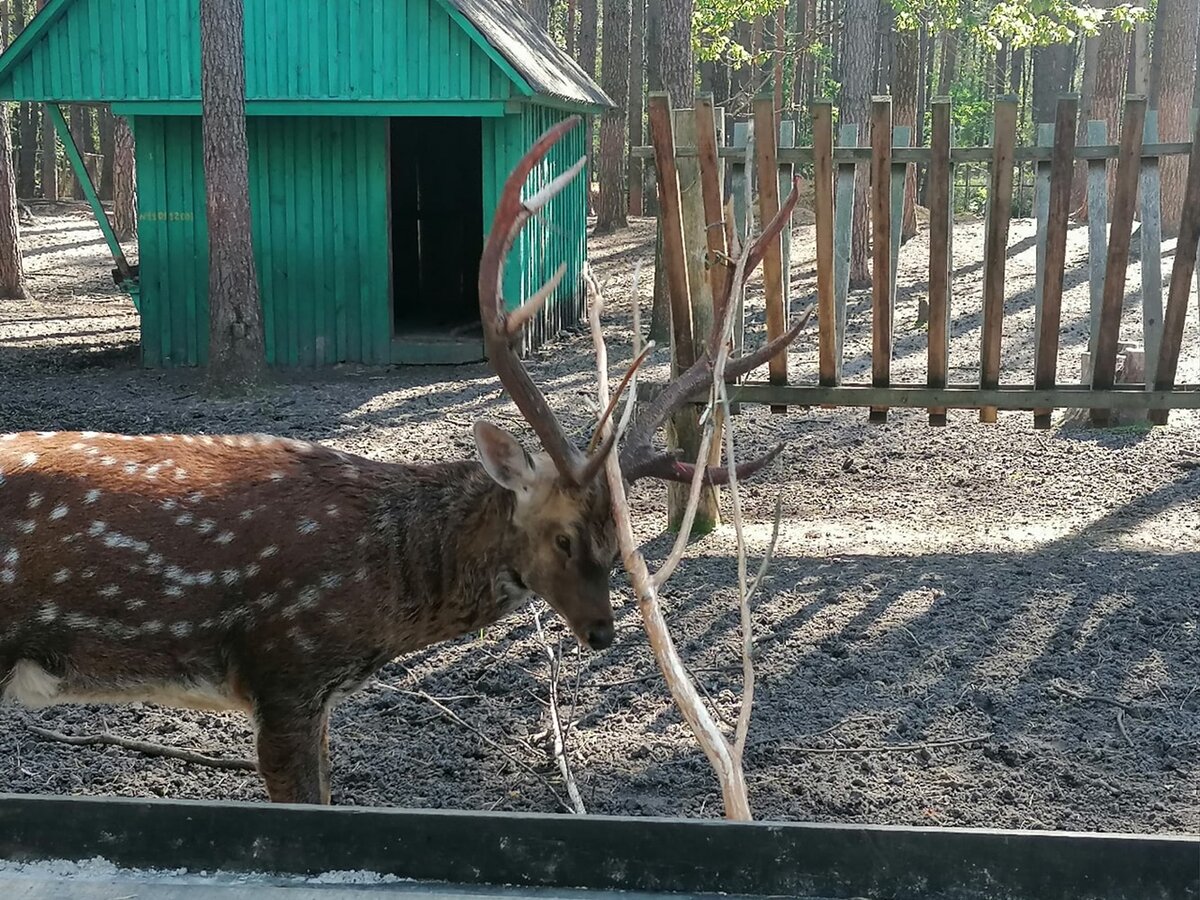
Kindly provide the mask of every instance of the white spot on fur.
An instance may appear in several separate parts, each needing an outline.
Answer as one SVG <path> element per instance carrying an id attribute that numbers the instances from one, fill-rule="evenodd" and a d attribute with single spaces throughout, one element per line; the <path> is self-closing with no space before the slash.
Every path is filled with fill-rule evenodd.
<path id="1" fill-rule="evenodd" d="M 43 432 L 38 432 L 38 436 L 43 439 L 48 439 L 56 436 L 57 432 L 53 431 L 41 431 Z"/>
<path id="2" fill-rule="evenodd" d="M 36 528 L 36 523 L 32 520 L 19 520 L 16 524 L 21 532 L 27 535 L 33 533 Z"/>
<path id="3" fill-rule="evenodd" d="M 186 480 L 187 476 L 187 470 L 178 467 L 175 471 L 175 480 L 180 481 Z"/>
<path id="4" fill-rule="evenodd" d="M 100 463 L 101 465 L 106 467 L 115 465 L 117 461 L 114 457 L 110 456 L 105 456 L 101 458 Z"/>
<path id="5" fill-rule="evenodd" d="M 173 623 L 170 627 L 170 631 L 172 635 L 178 638 L 184 638 L 191 634 L 192 630 L 192 624 L 186 621 Z"/>
<path id="6" fill-rule="evenodd" d="M 60 503 L 53 508 L 49 515 L 50 520 L 58 520 L 64 518 L 70 509 L 64 504 Z"/>
<path id="7" fill-rule="evenodd" d="M 128 475 L 135 475 L 139 468 L 139 465 L 135 463 L 131 462 L 127 462 L 123 467 L 123 471 Z"/>
<path id="8" fill-rule="evenodd" d="M 144 634 L 153 634 L 161 632 L 163 630 L 164 626 L 162 622 L 155 620 L 144 622 L 140 629 Z"/>
<path id="9" fill-rule="evenodd" d="M 94 431 L 83 431 L 80 436 L 85 439 L 89 440 L 94 438 L 99 437 L 99 433 Z"/>
<path id="10" fill-rule="evenodd" d="M 320 582 L 321 588 L 327 590 L 335 589 L 341 585 L 343 581 L 342 576 L 332 572 L 321 577 Z"/>
<path id="11" fill-rule="evenodd" d="M 70 570 L 66 568 L 61 568 L 53 574 L 53 580 L 55 584 L 61 584 L 66 582 L 70 578 L 71 574 Z"/>
<path id="12" fill-rule="evenodd" d="M 117 532 L 112 532 L 103 538 L 104 545 L 113 549 L 125 549 L 132 550 L 139 553 L 146 553 L 149 549 L 149 545 L 144 542 Z"/>
<path id="13" fill-rule="evenodd" d="M 230 544 L 234 539 L 235 536 L 232 532 L 226 531 L 221 533 L 214 539 L 216 543 L 224 545 Z"/>
<path id="14" fill-rule="evenodd" d="M 316 532 L 319 528 L 318 523 L 310 519 L 305 518 L 300 520 L 297 527 L 298 533 L 304 535 L 308 535 Z"/>
<path id="15" fill-rule="evenodd" d="M 120 594 L 120 588 L 114 584 L 109 584 L 100 590 L 100 595 L 107 598 L 113 598 Z"/>
<path id="16" fill-rule="evenodd" d="M 137 598 L 130 598 L 125 601 L 125 607 L 130 611 L 135 611 L 145 606 L 145 601 Z"/>
<path id="17" fill-rule="evenodd" d="M 177 508 L 177 502 L 173 499 L 166 499 L 161 502 L 161 508 L 165 511 L 170 512 Z"/>
<path id="18" fill-rule="evenodd" d="M 14 665 L 3 695 L 4 699 L 32 707 L 44 706 L 53 704 L 60 693 L 61 679 L 51 674 L 31 660 L 21 659 Z"/>
<path id="19" fill-rule="evenodd" d="M 261 567 L 256 563 L 250 563 L 243 570 L 246 578 L 252 578 L 259 574 Z"/>
<path id="20" fill-rule="evenodd" d="M 7 569 L 0 570 L 0 582 L 9 585 L 14 584 L 16 580 L 16 573 L 11 569 Z"/>
<path id="21" fill-rule="evenodd" d="M 59 613 L 57 606 L 53 603 L 47 602 L 40 607 L 36 618 L 40 622 L 44 624 L 52 623 L 57 620 Z"/>
<path id="22" fill-rule="evenodd" d="M 356 571 L 355 576 L 355 580 L 360 583 L 366 581 L 368 577 L 368 568 L 365 566 L 361 566 Z"/>
<path id="23" fill-rule="evenodd" d="M 36 464 L 39 458 L 37 453 L 27 452 L 21 457 L 21 465 L 25 468 L 31 467 Z"/>
<path id="24" fill-rule="evenodd" d="M 204 499 L 204 494 L 200 491 L 195 491 L 188 494 L 185 499 L 189 504 L 196 504 Z"/>
<path id="25" fill-rule="evenodd" d="M 279 599 L 277 593 L 266 593 L 257 598 L 254 602 L 257 606 L 264 610 L 269 608 L 275 604 Z"/>
<path id="26" fill-rule="evenodd" d="M 203 519 L 196 526 L 197 530 L 200 534 L 205 535 L 215 530 L 216 526 L 215 520 L 207 519 Z"/>
<path id="27" fill-rule="evenodd" d="M 183 588 L 177 585 L 170 585 L 165 590 L 165 594 L 170 597 L 175 598 L 180 598 L 184 596 L 184 592 Z"/>
<path id="28" fill-rule="evenodd" d="M 131 435 L 123 434 L 119 436 L 120 440 L 124 442 L 132 442 L 135 438 Z"/>
<path id="29" fill-rule="evenodd" d="M 276 471 L 269 474 L 269 479 L 273 482 L 279 482 L 283 480 L 285 476 L 282 472 Z"/>
<path id="30" fill-rule="evenodd" d="M 5 553 L 4 559 L 5 565 L 12 566 L 16 565 L 20 558 L 19 551 L 15 548 L 11 548 Z"/>
<path id="31" fill-rule="evenodd" d="M 152 442 L 156 439 L 154 435 L 142 435 L 138 438 L 145 442 Z"/>
<path id="32" fill-rule="evenodd" d="M 194 517 L 189 513 L 183 513 L 175 519 L 175 524 L 179 526 L 186 526 L 192 523 Z"/>
<path id="33" fill-rule="evenodd" d="M 259 552 L 259 557 L 263 559 L 269 558 L 274 556 L 278 553 L 279 549 L 276 545 L 270 545 Z"/>
<path id="34" fill-rule="evenodd" d="M 331 503 L 326 506 L 325 511 L 327 515 L 332 518 L 336 518 L 340 515 L 340 511 L 337 505 Z"/>
<path id="35" fill-rule="evenodd" d="M 240 574 L 238 570 L 234 569 L 223 570 L 220 577 L 222 581 L 225 585 L 234 585 L 240 578 Z"/>
<path id="36" fill-rule="evenodd" d="M 84 496 L 84 504 L 91 505 L 95 504 L 100 497 L 102 493 L 99 489 L 93 489 L 88 490 Z"/>
<path id="37" fill-rule="evenodd" d="M 44 499 L 44 495 L 39 492 L 32 492 L 27 499 L 27 509 L 36 509 L 41 505 Z"/>
<path id="38" fill-rule="evenodd" d="M 107 528 L 107 523 L 103 521 L 97 520 L 91 523 L 88 532 L 90 536 L 97 537 L 105 532 Z"/>

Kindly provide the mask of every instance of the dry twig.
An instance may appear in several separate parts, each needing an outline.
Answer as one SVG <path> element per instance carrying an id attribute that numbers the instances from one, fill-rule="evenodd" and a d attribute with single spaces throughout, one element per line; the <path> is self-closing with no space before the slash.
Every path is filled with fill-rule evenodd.
<path id="1" fill-rule="evenodd" d="M 991 733 L 960 738 L 906 744 L 888 745 L 872 745 L 821 747 L 780 744 L 777 749 L 782 751 L 818 755 L 831 755 L 847 753 L 878 753 L 911 752 L 981 743 L 991 738 Z"/>
<path id="2" fill-rule="evenodd" d="M 214 757 L 193 751 L 125 738 L 105 732 L 80 735 L 71 735 L 33 725 L 26 725 L 27 731 L 42 739 L 75 746 L 113 746 L 150 756 L 173 759 L 213 768 L 252 771 L 257 771 L 257 764 L 250 759 Z"/>
<path id="3" fill-rule="evenodd" d="M 571 769 L 566 748 L 566 734 L 559 719 L 558 686 L 560 671 L 560 660 L 551 647 L 542 627 L 539 614 L 535 605 L 533 609 L 533 616 L 538 636 L 547 655 L 550 665 L 549 694 L 549 704 L 548 708 L 553 736 L 553 754 L 563 779 L 573 811 L 581 815 L 586 814 L 586 809 Z"/>
<path id="4" fill-rule="evenodd" d="M 489 737 L 479 728 L 464 719 L 425 691 L 403 689 L 376 679 L 375 684 L 389 691 L 423 700 L 433 705 L 448 719 L 473 733 L 523 771 L 537 779 L 547 790 L 565 811 L 574 812 L 573 808 L 564 800 L 547 779 L 500 744 Z"/>

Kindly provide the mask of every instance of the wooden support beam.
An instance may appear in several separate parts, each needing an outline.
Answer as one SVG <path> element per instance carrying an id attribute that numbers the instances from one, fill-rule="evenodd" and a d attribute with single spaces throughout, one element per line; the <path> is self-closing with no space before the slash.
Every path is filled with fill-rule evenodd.
<path id="1" fill-rule="evenodd" d="M 951 100 L 947 97 L 937 97 L 932 102 L 931 162 L 927 177 L 929 186 L 929 276 L 928 357 L 927 385 L 931 388 L 945 388 L 948 380 L 953 223 L 953 172 L 950 155 L 952 140 Z M 929 425 L 946 425 L 946 408 L 931 407 L 929 413 Z"/>
<path id="2" fill-rule="evenodd" d="M 891 256 L 891 225 L 892 113 L 890 97 L 878 96 L 871 100 L 871 146 L 872 150 L 870 207 L 872 247 L 872 383 L 876 388 L 889 386 L 892 347 Z M 885 407 L 872 407 L 868 418 L 873 423 L 886 423 L 887 411 Z"/>
<path id="3" fill-rule="evenodd" d="M 1017 109 L 1017 100 L 1011 96 L 995 100 L 992 160 L 989 181 L 988 210 L 984 251 L 983 318 L 981 345 L 980 377 L 983 388 L 996 388 L 1000 379 L 1004 302 L 1004 287 L 1007 249 L 1012 202 Z M 983 407 L 980 411 L 980 422 L 991 423 L 996 422 L 996 407 Z"/>
<path id="4" fill-rule="evenodd" d="M 1161 178 L 1158 158 L 1142 158 L 1140 177 L 1140 260 L 1143 312 L 1143 342 L 1146 364 L 1146 383 L 1153 385 L 1161 347 L 1163 322 Z M 1143 142 L 1152 143 L 1158 140 L 1158 110 L 1147 109 Z"/>
<path id="5" fill-rule="evenodd" d="M 767 95 L 756 98 L 753 105 L 756 160 L 758 170 L 759 212 L 761 223 L 769 222 L 778 213 L 780 204 L 776 150 L 777 146 L 776 123 L 772 96 Z M 762 263 L 766 311 L 767 339 L 771 340 L 783 334 L 787 327 L 787 312 L 784 301 L 782 251 L 782 239 L 777 238 L 768 244 Z M 769 377 L 772 384 L 787 384 L 787 353 L 786 348 L 768 362 Z M 786 407 L 772 407 L 772 413 L 785 413 Z"/>
<path id="6" fill-rule="evenodd" d="M 855 184 L 855 165 L 852 161 L 837 165 L 834 231 L 834 294 L 836 337 L 835 352 L 835 370 L 838 384 L 842 377 L 849 283 Z M 838 146 L 854 147 L 858 141 L 858 123 L 844 123 L 839 126 Z"/>
<path id="7" fill-rule="evenodd" d="M 1200 119 L 1196 125 L 1185 188 L 1183 209 L 1167 301 L 1159 359 L 1155 368 L 1155 391 L 1170 390 L 1176 378 L 1192 277 L 1196 267 L 1198 245 L 1200 241 Z M 1153 424 L 1166 424 L 1168 420 L 1168 406 L 1156 405 L 1151 408 L 1149 419 Z M 1200 298 L 1200 281 L 1197 282 L 1197 293 Z"/>
<path id="8" fill-rule="evenodd" d="M 728 253 L 726 242 L 722 202 L 723 188 L 723 171 L 716 155 L 724 132 L 724 110 L 714 110 L 712 95 L 705 95 L 697 98 L 695 112 L 695 132 L 699 155 L 699 172 L 703 203 L 704 225 L 708 251 L 706 261 L 709 286 L 714 303 L 713 314 L 715 321 L 721 321 L 725 313 L 724 308 L 717 305 L 718 299 L 726 296 L 731 271 L 725 263 Z"/>
<path id="9" fill-rule="evenodd" d="M 1091 382 L 1093 388 L 1103 390 L 1111 388 L 1115 382 L 1117 352 L 1133 221 L 1136 204 L 1146 105 L 1145 97 L 1128 97 L 1122 121 L 1121 154 L 1118 159 L 1099 332 Z M 1110 421 L 1109 411 L 1096 406 L 1091 413 L 1092 424 L 1105 425 Z"/>
<path id="10" fill-rule="evenodd" d="M 827 386 L 840 383 L 840 367 L 836 356 L 837 338 L 833 281 L 834 239 L 833 173 L 832 156 L 833 142 L 832 103 L 828 99 L 813 102 L 812 117 L 814 149 L 814 194 L 815 204 L 819 347 L 818 352 L 819 384 Z"/>
<path id="11" fill-rule="evenodd" d="M 1073 155 L 1077 122 L 1078 98 L 1068 97 L 1058 100 L 1053 138 L 1055 154 L 1048 173 L 1044 260 L 1039 296 L 1035 359 L 1035 388 L 1047 391 L 1055 386 L 1061 327 L 1061 310 L 1073 171 Z M 1053 409 L 1041 408 L 1034 412 L 1035 428 L 1049 428 Z"/>

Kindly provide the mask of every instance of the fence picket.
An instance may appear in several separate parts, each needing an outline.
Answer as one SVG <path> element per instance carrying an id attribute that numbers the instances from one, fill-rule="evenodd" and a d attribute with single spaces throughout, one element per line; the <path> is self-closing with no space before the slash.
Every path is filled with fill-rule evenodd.
<path id="1" fill-rule="evenodd" d="M 1106 160 L 1090 160 L 1087 165 L 1087 192 L 1086 196 L 1089 239 L 1089 283 L 1091 307 L 1089 325 L 1089 358 L 1095 361 L 1100 325 L 1107 244 L 1108 202 Z M 1104 121 L 1091 120 L 1087 124 L 1087 145 L 1104 145 L 1107 140 L 1107 127 Z"/>
<path id="2" fill-rule="evenodd" d="M 779 180 L 769 175 L 777 171 L 775 115 L 772 96 L 764 95 L 755 99 L 753 106 L 758 167 L 759 213 L 762 223 L 768 223 L 779 211 Z M 786 312 L 784 305 L 782 242 L 779 237 L 768 244 L 763 257 L 762 267 L 766 309 L 767 338 L 771 340 L 783 334 L 786 329 Z M 787 384 L 787 351 L 784 350 L 768 361 L 769 382 L 774 385 Z M 786 407 L 772 405 L 771 412 L 776 413 L 786 412 Z"/>
<path id="3" fill-rule="evenodd" d="M 1140 252 L 1143 310 L 1143 336 L 1145 356 L 1145 383 L 1147 391 L 1152 389 L 1161 346 L 1163 322 L 1162 267 L 1161 247 L 1162 237 L 1160 164 L 1158 157 L 1144 157 L 1141 161 L 1140 193 L 1141 197 Z M 1158 110 L 1147 110 L 1143 143 L 1156 143 L 1158 139 Z"/>
<path id="4" fill-rule="evenodd" d="M 953 169 L 950 159 L 952 138 L 951 101 L 948 97 L 937 97 L 932 103 L 931 164 L 928 172 L 929 186 L 929 290 L 927 387 L 942 388 L 947 386 L 949 349 L 953 219 Z M 930 407 L 929 412 L 929 425 L 945 425 L 947 420 L 946 408 Z"/>
<path id="5" fill-rule="evenodd" d="M 1145 97 L 1128 97 L 1122 121 L 1121 150 L 1118 162 L 1109 238 L 1105 283 L 1096 355 L 1094 356 L 1091 384 L 1094 389 L 1105 390 L 1114 386 L 1121 316 L 1134 213 L 1136 204 L 1146 104 Z M 1110 410 L 1095 407 L 1091 414 L 1092 423 L 1099 425 L 1107 424 L 1110 418 Z"/>
<path id="6" fill-rule="evenodd" d="M 835 368 L 837 383 L 841 383 L 843 372 L 844 347 L 847 319 L 847 298 L 848 300 L 855 171 L 855 163 L 838 163 L 835 207 L 834 240 L 834 293 L 836 334 L 835 349 Z M 858 124 L 841 124 L 839 129 L 838 147 L 855 147 L 858 141 Z"/>
<path id="7" fill-rule="evenodd" d="M 828 100 L 818 100 L 812 104 L 812 119 L 814 150 L 814 198 L 815 202 L 819 348 L 818 353 L 819 384 L 826 386 L 835 385 L 840 381 L 840 367 L 836 363 L 836 330 L 833 275 L 834 241 L 833 228 L 832 103 Z"/>
<path id="8" fill-rule="evenodd" d="M 983 317 L 981 343 L 980 384 L 985 389 L 998 388 L 1001 363 L 1001 346 L 1004 306 L 1004 280 L 1011 208 L 1012 204 L 1017 103 L 1014 97 L 996 99 L 994 110 L 993 155 L 989 178 L 988 208 L 984 254 Z M 995 423 L 997 414 L 996 407 L 983 406 L 980 410 L 980 422 Z"/>
<path id="9" fill-rule="evenodd" d="M 872 384 L 876 387 L 890 386 L 890 368 L 892 352 L 892 324 L 890 259 L 891 214 L 890 197 L 892 142 L 892 113 L 890 97 L 872 97 L 870 140 L 872 148 L 870 203 L 872 247 Z M 885 423 L 887 416 L 887 408 L 872 406 L 868 418 L 872 423 Z"/>

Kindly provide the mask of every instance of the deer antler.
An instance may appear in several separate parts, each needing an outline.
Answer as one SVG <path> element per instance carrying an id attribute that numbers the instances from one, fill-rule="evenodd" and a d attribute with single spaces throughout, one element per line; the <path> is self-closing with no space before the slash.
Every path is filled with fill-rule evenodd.
<path id="1" fill-rule="evenodd" d="M 630 482 L 647 477 L 689 483 L 693 476 L 696 466 L 679 460 L 678 453 L 657 453 L 651 448 L 654 434 L 695 392 L 711 382 L 715 358 L 724 337 L 723 322 L 717 321 L 714 326 L 705 350 L 693 364 L 670 383 L 664 389 L 637 419 L 621 452 L 620 463 L 625 479 Z M 800 179 L 796 178 L 790 193 L 779 211 L 748 249 L 744 269 L 746 278 L 761 263 L 767 247 L 787 225 L 798 199 Z M 810 318 L 807 313 L 791 328 L 756 351 L 729 361 L 725 370 L 727 377 L 733 378 L 748 372 L 780 353 L 797 337 Z M 738 479 L 748 478 L 771 462 L 782 449 L 781 444 L 760 457 L 736 466 Z M 706 467 L 704 479 L 707 484 L 726 484 L 730 478 L 727 467 Z M 732 297 L 726 296 L 714 299 L 716 308 L 725 310 Z M 726 292 L 733 290 L 733 278 L 726 281 Z"/>
<path id="2" fill-rule="evenodd" d="M 564 480 L 577 485 L 587 484 L 599 471 L 616 438 L 615 430 L 593 455 L 586 457 L 569 440 L 540 390 L 533 381 L 515 351 L 514 344 L 525 324 L 534 317 L 557 287 L 566 271 L 565 265 L 536 293 L 515 310 L 508 311 L 503 295 L 503 276 L 505 260 L 524 225 L 572 181 L 586 165 L 586 156 L 527 199 L 522 200 L 521 193 L 527 178 L 558 140 L 583 120 L 576 114 L 548 129 L 514 167 L 504 184 L 490 231 L 481 256 L 479 275 L 479 302 L 486 351 L 498 378 L 536 434 Z"/>

